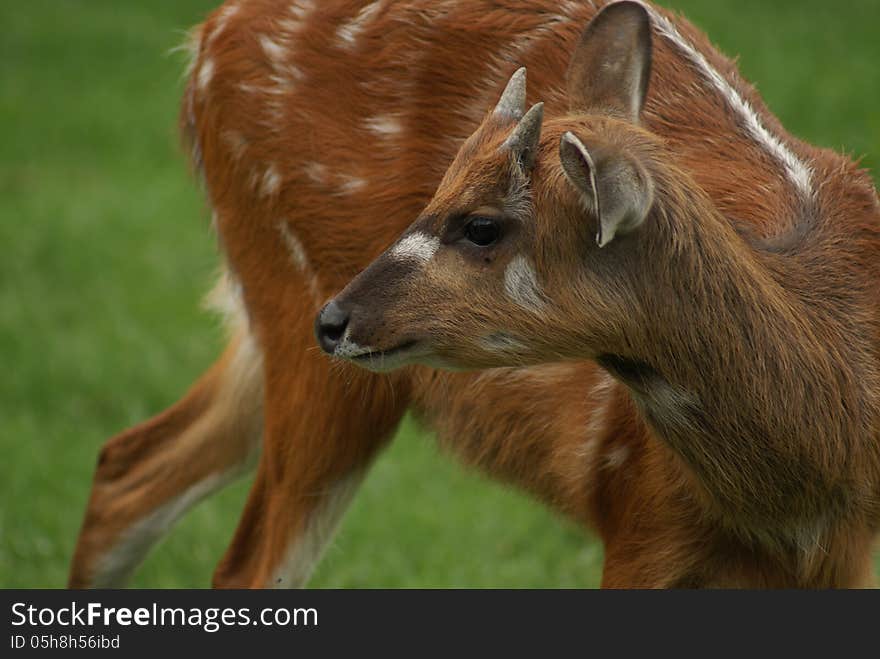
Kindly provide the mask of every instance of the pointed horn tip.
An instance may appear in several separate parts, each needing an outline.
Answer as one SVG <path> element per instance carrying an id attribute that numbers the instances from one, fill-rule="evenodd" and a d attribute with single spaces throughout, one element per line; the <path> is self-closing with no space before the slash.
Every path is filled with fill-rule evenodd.
<path id="1" fill-rule="evenodd" d="M 532 105 L 529 109 L 518 121 L 512 132 L 505 141 L 504 145 L 509 147 L 521 141 L 524 135 L 535 130 L 535 127 L 543 123 L 543 112 L 544 102 L 539 102 Z"/>
<path id="2" fill-rule="evenodd" d="M 543 112 L 544 102 L 538 102 L 531 106 L 527 112 L 522 117 L 519 121 L 519 125 L 538 124 L 543 123 Z"/>
<path id="3" fill-rule="evenodd" d="M 513 118 L 518 120 L 523 115 L 526 96 L 526 67 L 520 67 L 510 77 L 504 89 L 501 97 L 493 111 L 494 114 Z"/>
<path id="4" fill-rule="evenodd" d="M 533 112 L 536 114 L 543 114 L 544 104 L 543 100 L 534 104 L 529 110 L 526 114 Z"/>

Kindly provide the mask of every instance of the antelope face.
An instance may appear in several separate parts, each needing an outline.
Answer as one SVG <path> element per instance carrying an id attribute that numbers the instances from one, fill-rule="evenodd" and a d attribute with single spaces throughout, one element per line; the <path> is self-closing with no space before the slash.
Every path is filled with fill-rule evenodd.
<path id="1" fill-rule="evenodd" d="M 320 313 L 316 329 L 322 347 L 334 356 L 348 359 L 373 370 L 385 370 L 413 360 L 448 367 L 486 366 L 495 363 L 485 357 L 499 351 L 526 360 L 526 348 L 509 325 L 512 319 L 532 320 L 539 326 L 548 301 L 535 266 L 536 231 L 531 195 L 523 162 L 514 158 L 504 143 L 517 123 L 513 117 L 494 117 L 466 142 L 432 201 L 400 239 L 359 275 Z M 531 111 L 535 133 L 540 130 L 540 106 Z M 520 72 L 512 84 L 519 84 L 524 75 Z"/>
<path id="2" fill-rule="evenodd" d="M 651 137 L 636 126 L 646 90 L 650 64 L 650 30 L 645 10 L 635 3 L 618 3 L 601 12 L 590 24 L 570 69 L 570 95 L 574 114 L 543 126 L 543 107 L 539 102 L 525 113 L 525 69 L 514 73 L 495 109 L 464 144 L 428 206 L 410 228 L 320 312 L 315 325 L 319 343 L 327 353 L 379 372 L 410 363 L 467 369 L 530 364 L 584 356 L 607 330 L 621 296 L 620 284 L 612 281 L 616 266 L 598 249 L 638 226 L 651 208 L 652 186 L 638 155 L 653 148 Z"/>

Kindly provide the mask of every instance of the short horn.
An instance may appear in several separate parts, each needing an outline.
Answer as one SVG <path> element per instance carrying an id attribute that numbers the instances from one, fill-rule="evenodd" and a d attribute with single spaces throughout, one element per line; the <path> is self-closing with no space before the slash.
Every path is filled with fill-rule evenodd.
<path id="1" fill-rule="evenodd" d="M 518 120 L 522 118 L 525 112 L 526 94 L 526 67 L 520 67 L 510 78 L 493 112 L 494 115 L 508 119 Z"/>
<path id="2" fill-rule="evenodd" d="M 543 118 L 543 103 L 535 103 L 521 119 L 511 134 L 502 145 L 511 150 L 525 170 L 529 171 L 533 166 L 541 133 Z"/>

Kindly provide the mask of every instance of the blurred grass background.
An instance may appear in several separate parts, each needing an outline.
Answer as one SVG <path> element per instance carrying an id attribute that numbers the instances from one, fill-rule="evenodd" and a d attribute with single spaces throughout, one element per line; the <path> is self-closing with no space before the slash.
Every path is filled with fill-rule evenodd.
<path id="1" fill-rule="evenodd" d="M 211 284 L 218 260 L 205 209 L 177 144 L 176 115 L 182 84 L 182 58 L 168 52 L 182 41 L 183 31 L 203 18 L 216 4 L 211 0 L 152 0 L 138 4 L 106 0 L 33 0 L 0 5 L 0 164 L 0 354 L 5 374 L 0 384 L 0 587 L 62 587 L 86 501 L 97 451 L 107 437 L 169 406 L 218 354 L 222 338 L 214 320 L 199 310 L 200 298 Z M 521 587 L 588 586 L 598 584 L 602 554 L 599 545 L 526 498 L 463 471 L 437 452 L 432 442 L 407 422 L 364 486 L 312 583 L 319 587 Z M 820 0 L 677 0 L 665 3 L 683 11 L 729 54 L 741 54 L 741 68 L 792 132 L 812 142 L 861 156 L 870 168 L 880 156 L 880 2 L 853 0 L 842 6 Z M 243 481 L 196 509 L 148 560 L 133 582 L 138 587 L 205 587 L 239 517 L 248 484 Z"/>

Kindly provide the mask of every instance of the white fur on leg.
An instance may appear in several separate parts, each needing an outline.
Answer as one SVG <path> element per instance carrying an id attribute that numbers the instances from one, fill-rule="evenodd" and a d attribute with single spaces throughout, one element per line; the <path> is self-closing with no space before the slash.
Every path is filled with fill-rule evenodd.
<path id="1" fill-rule="evenodd" d="M 114 546 L 99 559 L 90 583 L 90 588 L 111 588 L 123 586 L 129 581 L 134 571 L 146 556 L 155 543 L 167 534 L 175 523 L 198 502 L 222 488 L 241 474 L 242 470 L 235 470 L 209 476 L 149 514 L 124 531 Z"/>
<path id="2" fill-rule="evenodd" d="M 124 585 L 155 543 L 167 534 L 178 520 L 196 504 L 254 468 L 260 451 L 263 428 L 263 368 L 262 353 L 248 326 L 247 316 L 240 296 L 240 287 L 235 278 L 226 273 L 210 296 L 210 304 L 224 315 L 236 348 L 220 386 L 213 395 L 210 406 L 173 441 L 174 451 L 180 455 L 180 460 L 189 460 L 218 441 L 234 441 L 240 443 L 237 463 L 226 465 L 224 469 L 203 476 L 175 495 L 164 501 L 123 530 L 108 549 L 95 560 L 89 586 L 97 588 L 118 587 Z M 152 492 L 150 482 L 143 483 L 142 471 L 132 485 L 145 500 Z"/>
<path id="3" fill-rule="evenodd" d="M 331 488 L 329 492 L 323 496 L 321 504 L 313 511 L 306 523 L 304 531 L 292 539 L 284 557 L 266 586 L 270 588 L 297 588 L 305 585 L 324 552 L 353 496 L 363 479 L 363 472 L 356 472 L 346 477 Z"/>

